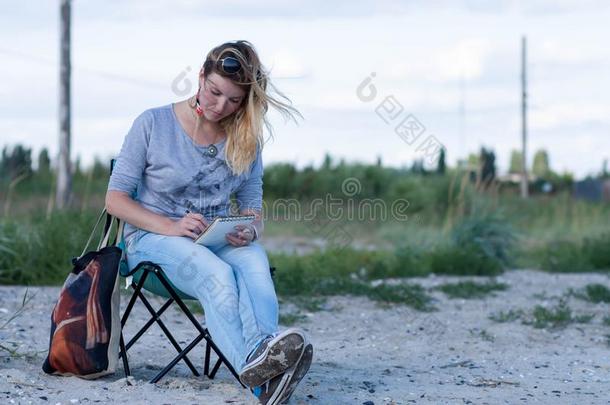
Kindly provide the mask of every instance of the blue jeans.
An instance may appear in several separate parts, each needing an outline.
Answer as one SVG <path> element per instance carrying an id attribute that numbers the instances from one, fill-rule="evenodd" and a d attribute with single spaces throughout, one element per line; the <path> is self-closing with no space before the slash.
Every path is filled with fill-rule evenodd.
<path id="1" fill-rule="evenodd" d="M 204 308 L 206 325 L 213 340 L 239 374 L 244 365 L 246 357 L 264 338 L 278 331 L 278 302 L 270 272 L 266 250 L 256 241 L 247 246 L 239 247 L 228 245 L 216 248 L 210 248 L 196 244 L 188 237 L 168 236 L 140 230 L 127 242 L 127 258 L 129 269 L 134 268 L 139 262 L 147 260 L 159 264 L 173 285 L 185 293 L 198 299 Z"/>

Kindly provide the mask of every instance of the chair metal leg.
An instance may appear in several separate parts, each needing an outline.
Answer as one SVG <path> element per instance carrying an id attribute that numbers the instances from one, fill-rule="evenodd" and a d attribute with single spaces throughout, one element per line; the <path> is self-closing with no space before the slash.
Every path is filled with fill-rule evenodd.
<path id="1" fill-rule="evenodd" d="M 142 302 L 149 311 L 149 313 L 152 309 L 151 317 L 145 324 L 130 340 L 127 344 L 126 348 L 129 349 L 157 320 L 160 315 L 168 308 L 171 306 L 172 301 L 168 300 L 158 311 L 154 311 L 151 305 L 144 295 L 141 295 Z"/>
<path id="2" fill-rule="evenodd" d="M 165 275 L 159 266 L 150 262 L 142 262 L 138 266 L 143 268 L 143 273 L 138 283 L 132 283 L 133 293 L 121 320 L 121 326 L 125 325 L 138 297 L 150 313 L 151 317 L 129 342 L 125 345 L 122 332 L 120 342 L 120 351 L 126 376 L 131 375 L 127 357 L 127 351 L 149 328 L 152 324 L 157 323 L 178 353 L 166 367 L 149 382 L 155 383 L 165 376 L 180 360 L 184 361 L 196 377 L 200 375 L 187 356 L 190 351 L 205 338 L 206 343 L 204 365 L 204 374 L 212 380 L 223 363 L 244 389 L 245 387 L 241 382 L 236 371 L 228 360 L 222 353 L 212 339 L 207 328 L 203 327 L 197 320 L 170 284 Z M 177 304 L 199 333 L 191 343 L 183 349 L 178 343 L 164 323 L 159 317 L 170 307 L 173 302 Z M 149 272 L 153 272 L 169 293 L 170 297 L 159 310 L 155 310 L 143 294 L 142 289 Z M 218 357 L 210 372 L 211 351 Z M 269 269 L 273 276 L 273 269 Z"/>
<path id="3" fill-rule="evenodd" d="M 206 340 L 205 356 L 204 363 L 204 375 L 208 377 L 209 377 L 209 370 L 210 354 L 211 348 L 209 344 L 208 345 Z"/>
<path id="4" fill-rule="evenodd" d="M 140 280 L 138 284 L 134 286 L 134 283 L 132 282 L 131 286 L 134 290 L 134 293 L 132 295 L 121 320 L 122 327 L 124 326 L 138 297 L 140 296 L 140 292 L 148 275 L 148 271 L 144 271 L 144 273 Z"/>
<path id="5" fill-rule="evenodd" d="M 182 300 L 175 292 L 167 280 L 164 274 L 160 270 L 155 270 L 155 273 L 166 289 L 170 294 L 196 328 L 203 334 L 208 346 L 211 346 L 218 358 L 217 362 L 212 370 L 209 374 L 205 374 L 205 370 L 206 364 L 209 370 L 209 356 L 207 357 L 207 361 L 204 362 L 204 375 L 207 375 L 211 379 L 213 379 L 218 369 L 223 362 L 241 385 L 245 387 L 241 382 L 235 369 L 213 341 L 208 330 L 203 328 L 188 309 Z M 207 353 L 207 347 L 206 349 L 206 355 Z"/>
<path id="6" fill-rule="evenodd" d="M 211 372 L 209 376 L 210 379 L 213 379 L 220 366 L 223 362 L 222 363 L 222 359 L 218 358 L 216 363 Z M 235 376 L 238 380 L 239 382 L 239 378 L 235 373 Z"/>
<path id="7" fill-rule="evenodd" d="M 131 375 L 127 357 L 127 350 L 125 346 L 124 341 L 122 330 L 121 329 L 120 342 L 120 347 L 119 358 L 122 358 L 123 365 L 124 369 L 125 377 L 127 377 Z"/>
<path id="8" fill-rule="evenodd" d="M 145 306 L 148 310 L 153 318 L 153 322 L 154 320 L 162 330 L 172 345 L 179 354 L 183 353 L 183 350 L 175 339 L 171 333 L 152 306 L 147 300 L 143 301 Z M 195 376 L 199 376 L 199 373 L 189 359 L 184 355 L 179 357 L 179 359 L 183 359 L 189 368 Z"/>
<path id="9" fill-rule="evenodd" d="M 181 360 L 189 361 L 190 362 L 186 356 L 202 339 L 203 341 L 203 337 L 204 336 L 200 335 L 194 340 L 183 350 L 156 376 L 149 382 L 156 383 L 168 372 Z M 199 377 L 199 373 L 194 369 L 194 375 Z"/>
<path id="10" fill-rule="evenodd" d="M 213 349 L 218 358 L 217 362 L 215 366 L 209 374 L 207 378 L 213 379 L 219 367 L 218 361 L 224 363 L 231 373 L 241 385 L 245 388 L 245 386 L 241 382 L 238 374 L 234 368 L 217 346 L 212 339 L 207 329 L 205 329 L 205 336 L 204 336 L 206 340 L 208 345 Z"/>

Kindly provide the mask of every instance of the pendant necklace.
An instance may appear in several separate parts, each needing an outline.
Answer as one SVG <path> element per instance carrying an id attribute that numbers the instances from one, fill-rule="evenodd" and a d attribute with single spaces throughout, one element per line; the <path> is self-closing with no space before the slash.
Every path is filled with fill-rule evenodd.
<path id="1" fill-rule="evenodd" d="M 191 108 L 191 113 L 195 120 L 195 124 L 193 132 L 193 140 L 195 140 L 197 127 L 198 118 L 203 115 L 203 110 L 201 107 L 197 96 L 195 96 L 195 107 L 191 106 L 190 102 L 188 103 Z M 213 143 L 205 148 L 204 154 L 214 158 L 218 153 L 218 149 Z M 193 108 L 196 110 L 197 116 L 195 114 Z"/>

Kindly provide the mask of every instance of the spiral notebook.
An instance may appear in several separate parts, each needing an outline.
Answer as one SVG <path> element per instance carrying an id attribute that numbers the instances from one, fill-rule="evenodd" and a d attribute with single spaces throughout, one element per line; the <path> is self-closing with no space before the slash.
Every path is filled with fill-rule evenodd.
<path id="1" fill-rule="evenodd" d="M 194 242 L 206 246 L 217 246 L 227 244 L 226 234 L 236 232 L 235 226 L 240 225 L 247 225 L 252 223 L 255 219 L 255 215 L 238 215 L 240 216 L 219 217 L 215 218 L 211 224 L 206 229 Z"/>

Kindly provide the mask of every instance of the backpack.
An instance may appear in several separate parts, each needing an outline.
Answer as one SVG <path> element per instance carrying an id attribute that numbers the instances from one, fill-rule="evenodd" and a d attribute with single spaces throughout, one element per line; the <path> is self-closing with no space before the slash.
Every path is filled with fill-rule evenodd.
<path id="1" fill-rule="evenodd" d="M 119 344 L 121 335 L 119 281 L 119 265 L 124 253 L 118 245 L 122 242 L 123 221 L 118 221 L 116 233 L 113 242 L 108 245 L 115 218 L 103 209 L 80 257 L 72 258 L 73 268 L 64 283 L 51 315 L 51 323 L 49 351 L 42 367 L 44 373 L 67 376 L 71 375 L 91 379 L 115 372 L 119 356 Z M 103 234 L 97 250 L 85 253 L 104 214 L 106 218 Z"/>

